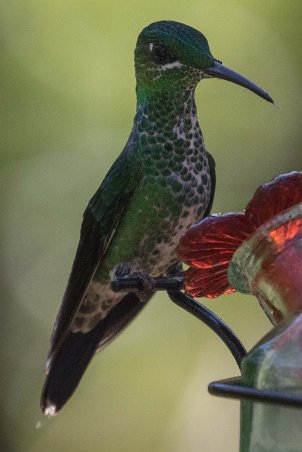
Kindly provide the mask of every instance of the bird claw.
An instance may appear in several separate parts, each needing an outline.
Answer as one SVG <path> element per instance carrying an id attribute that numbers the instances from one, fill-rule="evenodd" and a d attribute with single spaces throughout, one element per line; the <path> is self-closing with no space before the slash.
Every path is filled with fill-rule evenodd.
<path id="1" fill-rule="evenodd" d="M 150 293 L 154 291 L 155 287 L 154 279 L 144 272 L 135 272 L 131 273 L 131 265 L 128 263 L 119 263 L 116 267 L 113 273 L 111 283 L 111 287 L 113 291 L 121 291 L 137 292 L 140 296 L 140 297 L 143 302 L 145 298 L 149 298 Z M 129 288 L 127 291 L 127 284 L 122 286 L 124 287 L 122 290 L 120 284 L 122 280 L 129 282 L 130 286 L 132 286 L 134 281 L 136 287 L 135 290 Z"/>
<path id="2" fill-rule="evenodd" d="M 140 294 L 149 294 L 154 291 L 155 286 L 154 283 L 154 279 L 144 272 L 135 272 L 128 275 L 132 278 L 135 278 L 139 280 L 141 287 L 139 291 Z"/>

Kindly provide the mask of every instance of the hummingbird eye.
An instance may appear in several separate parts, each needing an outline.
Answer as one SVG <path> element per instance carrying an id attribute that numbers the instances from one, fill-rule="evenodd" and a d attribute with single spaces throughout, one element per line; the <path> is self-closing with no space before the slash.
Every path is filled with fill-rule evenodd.
<path id="1" fill-rule="evenodd" d="M 153 61 L 157 63 L 158 64 L 163 64 L 167 63 L 172 62 L 175 60 L 170 53 L 167 47 L 164 45 L 160 43 L 149 43 L 149 48 Z"/>

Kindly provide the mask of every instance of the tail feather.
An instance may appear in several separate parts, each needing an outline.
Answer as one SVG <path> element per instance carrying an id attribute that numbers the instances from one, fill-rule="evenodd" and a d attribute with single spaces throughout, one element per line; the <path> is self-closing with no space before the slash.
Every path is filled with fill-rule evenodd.
<path id="1" fill-rule="evenodd" d="M 143 307 L 146 303 L 141 301 L 135 293 L 128 294 L 88 333 L 75 333 L 69 332 L 53 360 L 43 388 L 41 400 L 41 408 L 46 415 L 55 415 L 63 406 L 73 393 L 78 385 L 86 369 L 96 350 L 104 348 L 129 322 Z"/>

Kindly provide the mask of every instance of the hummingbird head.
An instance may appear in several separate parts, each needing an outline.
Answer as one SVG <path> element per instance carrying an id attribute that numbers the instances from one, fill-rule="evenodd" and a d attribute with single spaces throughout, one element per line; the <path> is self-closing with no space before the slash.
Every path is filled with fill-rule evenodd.
<path id="1" fill-rule="evenodd" d="M 199 81 L 205 78 L 221 78 L 240 85 L 254 92 L 266 100 L 273 103 L 272 98 L 259 87 L 242 76 L 224 65 L 212 55 L 207 40 L 203 34 L 194 28 L 178 22 L 170 21 L 160 21 L 151 24 L 142 30 L 138 38 L 135 53 L 135 66 L 138 91 L 145 94 L 160 90 L 163 91 L 168 90 L 176 93 L 181 89 L 195 88 Z"/>

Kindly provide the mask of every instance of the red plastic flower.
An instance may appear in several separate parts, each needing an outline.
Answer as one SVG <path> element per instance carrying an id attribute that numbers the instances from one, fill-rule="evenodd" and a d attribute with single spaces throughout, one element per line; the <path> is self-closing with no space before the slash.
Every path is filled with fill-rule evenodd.
<path id="1" fill-rule="evenodd" d="M 264 184 L 257 189 L 252 199 L 247 206 L 244 213 L 230 213 L 211 216 L 192 226 L 181 239 L 177 249 L 180 259 L 191 267 L 184 273 L 184 285 L 187 292 L 194 296 L 212 298 L 236 291 L 229 284 L 227 276 L 227 269 L 234 253 L 241 244 L 246 239 L 262 225 L 276 215 L 298 203 L 302 202 L 302 172 L 291 172 L 277 177 L 270 182 Z"/>

